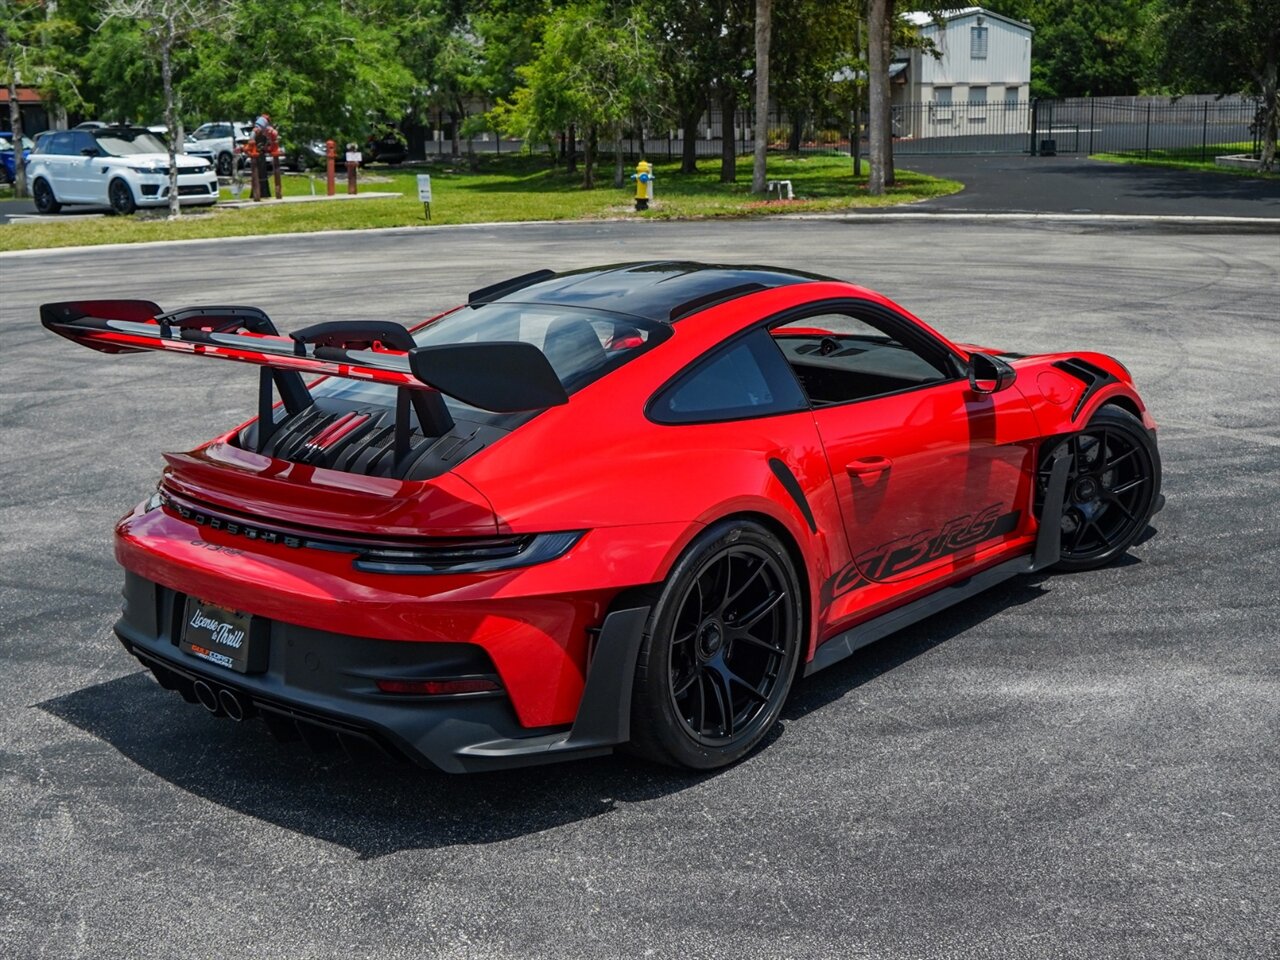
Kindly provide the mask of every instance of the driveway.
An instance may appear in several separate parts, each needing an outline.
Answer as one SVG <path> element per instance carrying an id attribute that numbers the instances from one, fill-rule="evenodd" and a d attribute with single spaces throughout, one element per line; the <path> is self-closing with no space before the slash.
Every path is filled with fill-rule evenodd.
<path id="1" fill-rule="evenodd" d="M 0 400 L 0 920 L 0 956 L 164 960 L 175 958 L 521 958 L 1056 960 L 1275 958 L 1280 888 L 1280 601 L 1275 570 L 1280 528 L 1280 445 L 1276 428 L 1280 263 L 1252 236 L 1074 225 L 769 221 L 638 222 L 425 229 L 0 256 L 0 326 L 8 375 Z M 1160 425 L 1168 505 L 1126 562 L 1100 571 L 1012 580 L 799 683 L 767 748 L 727 771 L 695 776 L 616 757 L 465 779 L 342 761 L 271 741 L 258 720 L 235 726 L 161 689 L 111 637 L 122 582 L 111 548 L 111 523 L 154 488 L 165 450 L 185 450 L 254 412 L 256 377 L 238 365 L 94 353 L 47 334 L 36 322 L 42 300 L 150 296 L 165 306 L 232 301 L 260 305 L 286 329 L 354 316 L 411 322 L 464 300 L 468 290 L 535 268 L 680 257 L 779 264 L 855 279 L 883 291 L 957 339 L 1025 351 L 1101 348 L 1128 364 Z"/>
<path id="2" fill-rule="evenodd" d="M 895 161 L 899 167 L 962 181 L 966 186 L 964 192 L 911 205 L 910 210 L 985 213 L 1038 213 L 1170 216 L 1220 216 L 1280 218 L 1280 180 L 1110 163 L 1069 156 L 1045 157 L 999 155 L 991 156 L 902 156 Z"/>

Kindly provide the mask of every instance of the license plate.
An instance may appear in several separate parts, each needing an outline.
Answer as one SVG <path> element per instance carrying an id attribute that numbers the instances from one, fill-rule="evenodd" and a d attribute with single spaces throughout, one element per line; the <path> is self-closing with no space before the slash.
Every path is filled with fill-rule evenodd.
<path id="1" fill-rule="evenodd" d="M 249 615 L 217 606 L 189 596 L 186 601 L 179 645 L 181 650 L 215 665 L 241 673 L 260 672 L 266 668 L 267 640 L 265 633 L 266 623 Z"/>

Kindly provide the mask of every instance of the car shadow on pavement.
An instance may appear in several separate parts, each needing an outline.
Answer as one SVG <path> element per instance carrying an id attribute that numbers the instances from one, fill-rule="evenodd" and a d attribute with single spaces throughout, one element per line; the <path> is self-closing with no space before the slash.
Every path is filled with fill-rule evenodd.
<path id="1" fill-rule="evenodd" d="M 839 699 L 883 674 L 898 667 L 1007 610 L 1033 601 L 1047 592 L 1041 584 L 1049 575 L 1041 574 L 1028 577 L 1019 577 L 995 587 L 855 652 L 850 656 L 813 676 L 796 682 L 782 715 L 783 721 L 794 721 Z"/>
<path id="2" fill-rule="evenodd" d="M 611 813 L 618 803 L 644 802 L 694 787 L 724 772 L 695 774 L 616 756 L 494 773 L 451 776 L 378 760 L 309 753 L 298 744 L 277 744 L 257 719 L 240 724 L 212 717 L 159 687 L 147 672 L 141 671 L 42 702 L 37 707 L 101 740 L 144 769 L 180 789 L 240 813 L 350 849 L 366 859 L 404 850 L 491 843 Z M 802 718 L 998 613 L 1038 598 L 1044 591 L 1037 579 L 1019 579 L 991 590 L 860 651 L 836 666 L 797 683 L 783 713 L 784 724 L 774 727 L 761 747 L 785 736 L 785 723 Z"/>
<path id="3" fill-rule="evenodd" d="M 692 775 L 617 756 L 502 772 L 453 776 L 369 757 L 311 753 L 299 744 L 276 743 L 259 719 L 237 724 L 213 717 L 160 687 L 148 672 L 141 671 L 42 702 L 36 706 L 112 746 L 131 761 L 178 788 L 231 809 L 302 834 L 347 847 L 366 859 L 404 850 L 496 842 L 609 813 L 618 802 L 645 801 L 697 785 L 708 775 Z"/>

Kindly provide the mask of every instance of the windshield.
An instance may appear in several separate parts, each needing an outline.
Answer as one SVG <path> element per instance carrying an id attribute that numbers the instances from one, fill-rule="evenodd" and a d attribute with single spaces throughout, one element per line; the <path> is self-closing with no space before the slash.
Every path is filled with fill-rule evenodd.
<path id="1" fill-rule="evenodd" d="M 145 130 L 112 130 L 96 130 L 92 132 L 101 150 L 106 154 L 112 156 L 127 156 L 140 154 L 167 153 L 168 148 L 150 132 Z"/>
<path id="2" fill-rule="evenodd" d="M 461 307 L 413 333 L 417 346 L 508 341 L 531 343 L 542 351 L 569 394 L 602 377 L 671 335 L 671 326 L 626 315 L 546 304 L 501 303 Z M 394 388 L 333 378 L 317 386 L 313 393 L 361 403 L 389 406 L 394 402 Z M 472 419 L 502 419 L 501 415 L 487 414 L 447 397 L 449 408 Z"/>

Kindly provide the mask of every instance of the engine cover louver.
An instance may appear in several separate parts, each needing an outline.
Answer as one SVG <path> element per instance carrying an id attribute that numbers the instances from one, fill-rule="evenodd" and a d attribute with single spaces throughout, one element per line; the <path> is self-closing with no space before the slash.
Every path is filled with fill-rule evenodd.
<path id="1" fill-rule="evenodd" d="M 273 458 L 337 471 L 406 480 L 425 480 L 449 470 L 507 431 L 475 423 L 459 422 L 443 437 L 426 437 L 416 425 L 410 433 L 408 454 L 398 461 L 395 455 L 395 412 L 384 408 L 333 411 L 314 405 L 280 421 L 260 452 Z M 251 426 L 238 440 L 245 449 L 255 449 Z"/>

